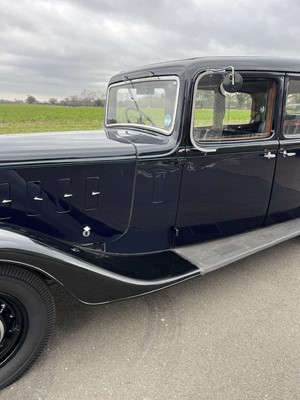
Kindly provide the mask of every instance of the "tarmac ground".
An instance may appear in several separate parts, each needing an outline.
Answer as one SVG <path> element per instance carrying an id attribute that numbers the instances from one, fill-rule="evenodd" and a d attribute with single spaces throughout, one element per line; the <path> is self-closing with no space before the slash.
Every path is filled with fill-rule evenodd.
<path id="1" fill-rule="evenodd" d="M 45 352 L 27 374 L 11 386 L 1 391 L 1 400 L 163 400 L 300 400 L 300 238 L 296 238 L 202 277 L 196 278 L 153 294 L 125 301 L 94 307 L 80 304 L 57 286 L 53 287 L 57 310 L 57 319 L 54 333 Z"/>

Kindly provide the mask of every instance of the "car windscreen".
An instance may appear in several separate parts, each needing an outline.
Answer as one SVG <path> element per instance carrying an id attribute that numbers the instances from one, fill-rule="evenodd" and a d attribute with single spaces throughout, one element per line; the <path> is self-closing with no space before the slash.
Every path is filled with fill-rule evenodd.
<path id="1" fill-rule="evenodd" d="M 172 133 L 174 126 L 177 108 L 179 85 L 179 78 L 172 76 L 166 77 L 154 77 L 145 79 L 133 80 L 125 78 L 122 83 L 114 84 L 109 87 L 106 115 L 106 126 L 140 126 L 152 129 L 168 135 Z"/>

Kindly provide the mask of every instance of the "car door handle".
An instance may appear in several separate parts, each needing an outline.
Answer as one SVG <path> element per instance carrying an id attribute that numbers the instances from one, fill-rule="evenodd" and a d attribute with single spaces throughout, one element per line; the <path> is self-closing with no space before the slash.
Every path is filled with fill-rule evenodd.
<path id="1" fill-rule="evenodd" d="M 12 202 L 12 200 L 8 199 L 4 199 L 3 201 L 2 199 L 2 204 L 7 204 Z"/>
<path id="2" fill-rule="evenodd" d="M 282 149 L 281 148 L 280 153 L 281 155 L 282 153 L 283 157 L 291 157 L 296 155 L 296 153 L 294 152 L 287 152 L 286 150 Z"/>
<path id="3" fill-rule="evenodd" d="M 276 157 L 276 154 L 271 153 L 271 151 L 265 151 L 264 156 L 266 158 L 271 159 Z"/>

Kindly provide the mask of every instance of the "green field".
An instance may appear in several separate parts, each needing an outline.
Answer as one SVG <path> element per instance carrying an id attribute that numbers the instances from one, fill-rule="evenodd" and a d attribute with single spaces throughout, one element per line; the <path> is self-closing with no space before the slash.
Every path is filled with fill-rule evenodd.
<path id="1" fill-rule="evenodd" d="M 102 129 L 104 118 L 104 107 L 70 107 L 43 105 L 29 105 L 25 104 L 17 105 L 12 105 L 0 104 L 0 134 L 20 133 L 65 131 Z M 227 110 L 223 122 L 225 124 L 241 124 L 250 122 L 250 110 Z M 210 109 L 197 109 L 195 113 L 195 126 L 208 126 L 213 124 L 213 111 Z M 150 110 L 144 109 L 159 127 L 163 127 L 163 111 L 159 109 Z M 126 121 L 124 110 L 122 115 L 119 116 L 119 121 Z M 132 120 L 134 123 L 136 115 L 133 112 Z"/>
<path id="2" fill-rule="evenodd" d="M 0 134 L 13 133 L 47 132 L 56 131 L 100 129 L 103 127 L 104 111 L 104 107 L 70 107 L 43 105 L 32 105 L 22 104 L 18 105 L 12 104 L 0 104 Z"/>
<path id="3" fill-rule="evenodd" d="M 160 108 L 140 108 L 140 110 L 152 120 L 156 127 L 160 128 L 164 128 L 164 109 Z M 126 117 L 126 108 L 122 107 L 118 109 L 118 114 L 117 119 L 118 123 L 127 123 L 127 116 L 132 123 L 137 123 L 141 115 L 136 109 L 132 108 L 128 108 L 127 111 L 127 115 Z M 144 116 L 142 116 L 142 120 L 144 124 L 150 126 L 152 125 L 150 121 Z"/>
<path id="4" fill-rule="evenodd" d="M 223 125 L 229 125 L 246 124 L 250 122 L 251 116 L 251 109 L 242 110 L 236 109 L 232 109 L 230 110 L 226 110 L 223 121 Z M 209 126 L 213 124 L 213 109 L 195 109 L 195 115 L 194 126 L 200 127 L 203 126 Z"/>

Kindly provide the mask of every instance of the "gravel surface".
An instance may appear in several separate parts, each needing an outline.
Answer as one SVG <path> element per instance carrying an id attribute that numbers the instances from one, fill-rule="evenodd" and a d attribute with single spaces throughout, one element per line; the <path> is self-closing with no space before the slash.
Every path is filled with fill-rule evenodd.
<path id="1" fill-rule="evenodd" d="M 300 400 L 300 239 L 297 238 L 202 277 L 196 278 L 160 292 L 134 299 L 102 306 L 92 307 L 80 304 L 57 287 L 53 287 L 57 308 L 57 321 L 55 331 L 46 351 L 35 365 L 20 381 L 1 391 L 0 400 L 91 400 L 95 399 L 106 400 L 257 400 L 261 399 L 284 400 Z"/>

